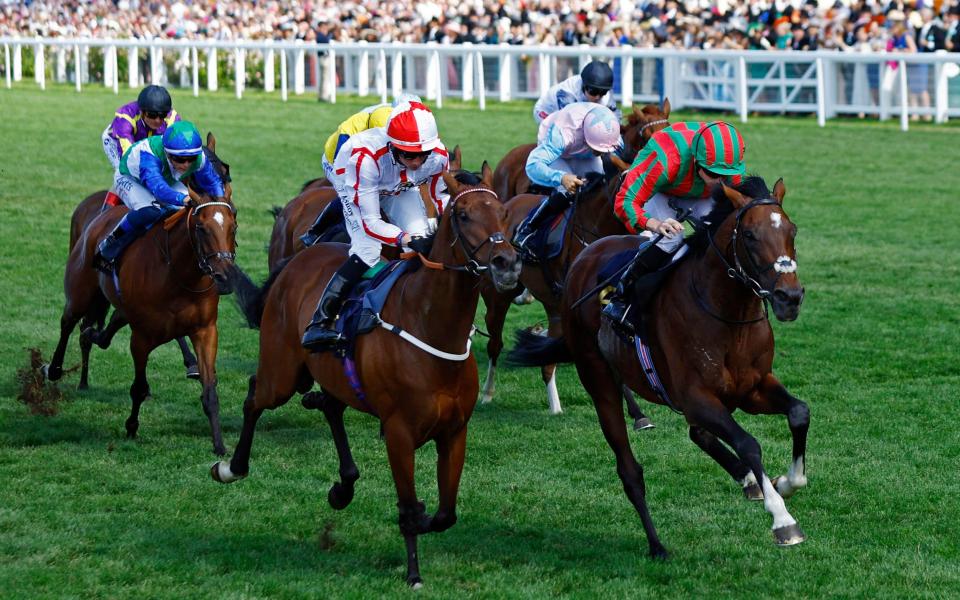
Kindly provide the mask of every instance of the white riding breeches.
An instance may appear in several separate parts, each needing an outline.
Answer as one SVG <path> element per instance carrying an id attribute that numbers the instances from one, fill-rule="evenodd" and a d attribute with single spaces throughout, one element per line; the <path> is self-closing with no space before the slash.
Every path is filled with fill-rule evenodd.
<path id="1" fill-rule="evenodd" d="M 130 176 L 121 174 L 119 171 L 115 171 L 112 191 L 118 195 L 126 206 L 131 210 L 137 210 L 155 204 L 156 200 L 152 193 L 138 181 L 134 178 Z M 180 182 L 176 182 L 171 187 L 178 192 L 188 195 L 188 190 L 184 184 Z"/>
<path id="2" fill-rule="evenodd" d="M 412 188 L 395 195 L 380 195 L 380 208 L 388 221 L 413 236 L 424 236 L 432 233 L 436 226 L 427 216 L 419 188 Z M 348 233 L 350 237 L 350 253 L 356 255 L 368 265 L 372 267 L 379 261 L 383 244 L 389 244 L 394 241 L 380 239 L 372 236 L 365 227 L 358 206 L 354 203 L 355 191 L 336 182 L 342 205 Z"/>
<path id="3" fill-rule="evenodd" d="M 550 163 L 550 168 L 559 170 L 565 173 L 572 173 L 581 179 L 585 177 L 588 172 L 603 173 L 603 164 L 600 156 L 591 156 L 587 157 L 583 157 L 559 158 Z M 555 188 L 563 193 L 567 190 L 561 185 Z"/>
<path id="4" fill-rule="evenodd" d="M 711 198 L 683 198 L 671 197 L 661 193 L 657 193 L 644 204 L 643 210 L 646 215 L 661 221 L 670 218 L 676 218 L 677 212 L 670 206 L 670 202 L 678 209 L 688 209 L 692 211 L 690 215 L 701 220 L 712 210 L 714 203 Z M 670 238 L 665 236 L 657 243 L 658 247 L 667 252 L 673 252 L 683 243 L 684 235 L 676 234 Z M 657 234 L 647 231 L 640 235 L 652 239 Z"/>

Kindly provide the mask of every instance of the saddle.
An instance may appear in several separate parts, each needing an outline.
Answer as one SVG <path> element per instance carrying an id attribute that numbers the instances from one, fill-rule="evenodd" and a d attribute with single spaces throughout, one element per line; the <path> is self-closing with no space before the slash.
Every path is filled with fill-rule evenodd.
<path id="1" fill-rule="evenodd" d="M 640 276 L 628 291 L 627 303 L 633 307 L 628 317 L 635 331 L 643 331 L 643 321 L 650 303 L 668 275 L 680 264 L 687 254 L 687 246 L 683 245 L 674 255 L 670 263 L 659 270 Z M 615 255 L 597 274 L 597 286 L 611 278 L 614 283 L 609 285 L 600 292 L 600 300 L 602 304 L 608 303 L 607 296 L 614 290 L 618 276 L 632 260 L 636 253 L 636 249 L 629 249 Z"/>
<path id="2" fill-rule="evenodd" d="M 542 262 L 553 259 L 561 253 L 564 239 L 573 214 L 574 206 L 572 205 L 562 213 L 540 225 L 529 242 L 526 246 L 532 251 L 537 262 Z M 524 224 L 529 221 L 539 208 L 540 204 L 537 204 L 524 219 Z M 546 198 L 540 203 L 547 202 Z"/>

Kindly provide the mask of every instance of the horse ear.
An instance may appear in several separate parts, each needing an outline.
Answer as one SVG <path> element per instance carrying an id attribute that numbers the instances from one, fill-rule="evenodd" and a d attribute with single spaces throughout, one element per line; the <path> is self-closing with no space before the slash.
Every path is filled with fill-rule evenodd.
<path id="1" fill-rule="evenodd" d="M 634 114 L 638 117 L 643 116 L 644 110 L 642 110 L 635 104 L 633 105 L 632 106 L 632 110 Z"/>
<path id="2" fill-rule="evenodd" d="M 442 177 L 447 188 L 447 192 L 451 197 L 456 195 L 460 189 L 460 185 L 453 174 L 448 170 L 442 172 Z"/>
<path id="3" fill-rule="evenodd" d="M 782 205 L 786 192 L 785 185 L 782 178 L 779 178 L 774 186 L 772 193 L 773 197 Z"/>
<path id="4" fill-rule="evenodd" d="M 486 160 L 482 163 L 481 172 L 481 178 L 484 184 L 488 187 L 492 188 L 494 175 L 493 171 Z"/>
<path id="5" fill-rule="evenodd" d="M 461 150 L 459 145 L 456 145 L 450 155 L 449 165 L 449 169 L 453 171 L 459 171 L 462 167 L 462 155 Z"/>
<path id="6" fill-rule="evenodd" d="M 668 118 L 670 114 L 671 108 L 670 102 L 668 98 L 664 98 L 663 104 L 661 110 L 661 114 L 662 112 L 664 118 Z"/>
<path id="7" fill-rule="evenodd" d="M 206 140 L 206 145 L 210 150 L 215 152 L 216 139 L 212 132 L 208 132 Z"/>
<path id="8" fill-rule="evenodd" d="M 620 158 L 614 153 L 608 154 L 610 162 L 622 173 L 629 170 L 630 166 L 624 161 Z"/>
<path id="9" fill-rule="evenodd" d="M 741 194 L 733 188 L 725 185 L 721 183 L 725 195 L 734 207 L 738 209 L 746 205 L 750 200 L 750 199 Z"/>

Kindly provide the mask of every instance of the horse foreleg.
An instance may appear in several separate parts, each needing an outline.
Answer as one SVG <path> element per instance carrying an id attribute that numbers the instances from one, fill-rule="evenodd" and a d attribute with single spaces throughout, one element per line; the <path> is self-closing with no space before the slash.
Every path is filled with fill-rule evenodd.
<path id="1" fill-rule="evenodd" d="M 99 330 L 94 329 L 92 326 L 84 329 L 81 333 L 82 338 L 85 338 L 102 349 L 106 349 L 110 347 L 112 340 L 118 331 L 127 325 L 128 321 L 120 310 L 114 310 L 106 327 Z"/>
<path id="2" fill-rule="evenodd" d="M 798 489 L 807 485 L 805 470 L 805 454 L 810 414 L 806 403 L 791 395 L 776 377 L 768 373 L 750 399 L 754 405 L 750 408 L 758 409 L 762 412 L 772 412 L 786 414 L 793 440 L 792 462 L 787 474 L 774 478 L 773 483 L 779 493 L 785 498 L 792 496 Z"/>
<path id="3" fill-rule="evenodd" d="M 216 359 L 218 336 L 216 324 L 198 330 L 191 334 L 190 338 L 197 352 L 199 369 L 202 386 L 201 401 L 203 410 L 209 421 L 213 444 L 213 450 L 216 455 L 221 456 L 225 455 L 225 448 L 223 444 L 221 428 L 219 421 L 219 401 L 217 392 L 216 365 Z"/>
<path id="4" fill-rule="evenodd" d="M 125 423 L 128 438 L 135 438 L 139 427 L 139 413 L 142 403 L 150 397 L 150 390 L 146 375 L 146 367 L 149 355 L 156 344 L 133 330 L 130 340 L 130 348 L 133 359 L 135 372 L 134 380 L 130 388 L 130 395 L 132 403 L 131 412 Z"/>
<path id="5" fill-rule="evenodd" d="M 324 391 L 320 391 L 321 409 L 329 425 L 338 456 L 340 481 L 333 484 L 328 493 L 328 501 L 332 508 L 339 510 L 346 508 L 354 498 L 354 484 L 359 478 L 360 474 L 351 452 L 343 418 L 346 405 L 334 398 Z"/>
<path id="6" fill-rule="evenodd" d="M 189 345 L 184 337 L 177 337 L 176 341 L 180 349 L 183 359 L 183 363 L 186 370 L 186 377 L 189 379 L 199 379 L 200 377 L 198 362 L 196 356 L 192 353 Z"/>
<path id="7" fill-rule="evenodd" d="M 622 386 L 623 397 L 626 404 L 628 413 L 634 420 L 634 430 L 640 430 L 651 429 L 655 427 L 651 420 L 644 414 L 637 403 L 633 394 L 627 385 Z"/>
<path id="8" fill-rule="evenodd" d="M 465 456 L 467 429 L 465 425 L 454 434 L 438 438 L 436 443 L 438 456 L 437 475 L 439 498 L 438 509 L 431 521 L 430 530 L 436 532 L 445 531 L 457 522 L 456 503 Z"/>
<path id="9" fill-rule="evenodd" d="M 503 348 L 503 330 L 506 316 L 510 306 L 510 299 L 497 291 L 491 284 L 484 284 L 482 294 L 486 309 L 485 316 L 485 323 L 489 337 L 487 344 L 488 368 L 485 380 L 482 388 L 480 401 L 485 404 L 492 401 L 495 391 L 495 373 L 498 360 Z"/>
<path id="10" fill-rule="evenodd" d="M 248 392 L 243 407 L 243 421 L 240 438 L 234 450 L 234 454 L 230 462 L 218 461 L 211 466 L 210 472 L 213 479 L 221 483 L 232 483 L 247 476 L 249 469 L 249 457 L 256 425 L 265 408 L 256 404 L 257 376 L 250 376 L 248 384 Z"/>
<path id="11" fill-rule="evenodd" d="M 89 387 L 88 376 L 89 378 L 89 360 L 92 347 L 92 343 L 88 337 L 81 334 L 79 341 L 81 356 L 81 366 L 80 379 L 77 388 L 79 390 L 87 390 Z M 83 330 L 85 325 L 92 320 L 86 317 L 81 323 L 81 330 Z"/>
<path id="12" fill-rule="evenodd" d="M 556 373 L 557 365 L 547 365 L 541 368 L 541 374 L 546 387 L 548 407 L 551 414 L 558 414 L 562 413 L 562 409 L 556 384 Z M 560 337 L 562 334 L 562 326 L 558 315 L 548 310 L 548 328 L 546 333 L 550 338 Z"/>
<path id="13" fill-rule="evenodd" d="M 746 498 L 750 500 L 763 500 L 763 493 L 752 471 L 714 435 L 702 427 L 696 426 L 689 426 L 689 436 L 692 441 L 712 458 L 729 473 L 731 477 L 741 485 Z"/>
<path id="14" fill-rule="evenodd" d="M 620 385 L 606 363 L 599 358 L 577 360 L 577 369 L 584 387 L 592 398 L 605 439 L 615 454 L 618 475 L 622 482 L 626 495 L 640 516 L 648 540 L 650 556 L 654 558 L 666 558 L 668 553 L 659 539 L 647 506 L 645 496 L 645 485 L 642 467 L 636 459 L 631 449 L 623 415 Z"/>
<path id="15" fill-rule="evenodd" d="M 806 539 L 797 522 L 787 510 L 783 500 L 762 467 L 761 447 L 756 439 L 739 426 L 724 406 L 716 398 L 703 398 L 696 402 L 688 403 L 688 406 L 698 406 L 688 416 L 688 420 L 695 425 L 700 425 L 732 447 L 741 461 L 750 468 L 757 480 L 763 493 L 764 508 L 773 516 L 772 530 L 776 544 L 784 546 L 798 544 Z"/>
<path id="16" fill-rule="evenodd" d="M 386 446 L 392 473 L 398 496 L 398 524 L 406 545 L 407 569 L 406 582 L 416 589 L 422 586 L 422 580 L 419 571 L 419 559 L 417 551 L 417 535 L 430 531 L 431 519 L 426 513 L 424 505 L 417 498 L 414 479 L 414 456 L 415 446 L 408 425 L 395 419 L 384 424 Z"/>
<path id="17" fill-rule="evenodd" d="M 50 362 L 42 367 L 42 374 L 50 381 L 57 381 L 63 376 L 63 362 L 70 335 L 81 318 L 75 317 L 69 309 L 65 309 L 60 322 L 60 337 L 56 348 Z"/>

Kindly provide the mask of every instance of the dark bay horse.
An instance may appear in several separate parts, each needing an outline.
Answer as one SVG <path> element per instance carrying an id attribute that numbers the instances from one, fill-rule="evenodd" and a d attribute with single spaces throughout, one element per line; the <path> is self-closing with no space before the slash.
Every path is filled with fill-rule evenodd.
<path id="1" fill-rule="evenodd" d="M 340 462 L 340 480 L 329 489 L 328 500 L 333 509 L 343 509 L 351 502 L 359 473 L 351 454 L 342 416 L 347 405 L 380 419 L 399 502 L 399 525 L 407 547 L 407 583 L 420 586 L 417 541 L 418 534 L 443 531 L 456 522 L 456 499 L 464 460 L 467 424 L 477 400 L 478 380 L 476 361 L 469 352 L 459 357 L 440 358 L 418 348 L 391 332 L 380 327 L 357 340 L 354 354 L 355 370 L 363 395 L 350 383 L 340 358 L 331 353 L 309 354 L 299 342 L 327 281 L 348 255 L 344 244 L 320 243 L 299 253 L 263 286 L 266 301 L 237 294 L 247 318 L 260 326 L 260 359 L 256 376 L 251 378 L 240 438 L 231 461 L 214 463 L 210 473 L 216 481 L 227 483 L 247 476 L 255 426 L 263 411 L 284 405 L 295 392 L 306 393 L 315 381 L 320 384 L 324 400 L 321 407 L 329 423 Z M 490 188 L 493 173 L 484 162 L 482 181 L 471 174 L 443 175 L 452 199 L 442 215 L 429 260 L 444 269 L 424 268 L 403 276 L 396 284 L 380 316 L 433 347 L 449 353 L 462 353 L 468 343 L 479 298 L 477 280 L 481 273 L 488 273 L 496 286 L 507 290 L 515 285 L 519 268 L 515 251 L 506 240 L 505 210 Z M 437 443 L 438 463 L 439 510 L 431 517 L 417 497 L 414 476 L 414 451 L 432 439 Z"/>
<path id="2" fill-rule="evenodd" d="M 621 133 L 627 153 L 622 158 L 629 166 L 638 151 L 649 140 L 653 133 L 667 126 L 671 108 L 669 100 L 665 99 L 663 105 L 648 104 L 641 108 L 634 105 L 631 113 L 626 116 L 627 122 L 621 126 Z M 526 174 L 525 168 L 528 157 L 537 144 L 533 143 L 518 146 L 510 150 L 497 165 L 494 172 L 494 189 L 502 200 L 506 201 L 519 194 L 531 192 L 531 183 Z"/>
<path id="3" fill-rule="evenodd" d="M 511 358 L 526 366 L 573 359 L 585 389 L 593 400 L 603 432 L 616 457 L 617 471 L 628 497 L 643 518 L 652 555 L 663 553 L 647 511 L 642 468 L 631 451 L 620 408 L 620 386 L 622 382 L 651 402 L 670 403 L 688 422 L 690 439 L 722 466 L 744 490 L 748 498 L 761 500 L 773 517 L 773 536 L 779 546 L 800 543 L 806 538 L 782 500 L 807 483 L 804 462 L 809 416 L 807 405 L 790 394 L 771 371 L 774 354 L 773 333 L 764 308 L 767 301 L 779 321 L 796 320 L 804 292 L 797 275 L 794 242 L 796 228 L 783 209 L 784 183 L 778 180 L 771 194 L 761 178 L 751 177 L 735 189 L 725 187 L 714 192 L 716 208 L 689 242 L 689 255 L 670 272 L 650 304 L 645 321 L 651 355 L 666 394 L 655 393 L 643 372 L 633 340 L 623 339 L 600 314 L 601 304 L 593 294 L 600 270 L 617 254 L 637 248 L 637 237 L 620 235 L 596 242 L 579 255 L 568 275 L 562 309 L 564 339 L 546 340 L 526 335 Z M 751 414 L 785 414 L 793 437 L 793 461 L 788 474 L 771 481 L 762 467 L 760 444 L 731 417 L 736 408 Z"/>
<path id="4" fill-rule="evenodd" d="M 95 333 L 107 346 L 113 333 L 128 322 L 131 326 L 130 346 L 134 361 L 135 377 L 130 390 L 132 409 L 126 423 L 127 437 L 135 437 L 139 426 L 139 407 L 151 395 L 146 376 L 147 358 L 154 348 L 177 337 L 189 336 L 197 352 L 200 380 L 203 386 L 201 402 L 210 422 L 215 454 L 224 455 L 216 390 L 217 314 L 220 293 L 229 293 L 235 253 L 236 211 L 229 196 L 221 198 L 201 198 L 191 191 L 192 204 L 177 213 L 177 217 L 157 224 L 125 251 L 120 260 L 116 279 L 94 269 L 92 261 L 97 245 L 127 212 L 126 206 L 117 206 L 101 213 L 92 220 L 70 252 L 64 279 L 66 302 L 61 319 L 60 339 L 50 364 L 43 368 L 51 382 L 60 379 L 68 339 L 78 322 L 102 323 L 111 303 L 122 318 L 112 320 L 106 331 Z M 90 345 L 81 344 L 82 371 L 88 371 Z"/>
<path id="5" fill-rule="evenodd" d="M 619 178 L 613 178 L 604 186 L 600 186 L 578 199 L 563 241 L 563 247 L 557 258 L 541 263 L 522 263 L 521 284 L 543 305 L 548 317 L 547 336 L 558 337 L 562 334 L 560 320 L 560 288 L 570 264 L 587 245 L 602 237 L 627 234 L 627 230 L 613 212 L 613 200 L 619 186 Z M 490 336 L 488 344 L 488 369 L 482 393 L 482 402 L 490 402 L 494 396 L 496 365 L 503 346 L 502 334 L 506 316 L 512 302 L 514 293 L 501 293 L 486 285 L 482 292 L 486 308 L 485 323 Z M 662 108 L 649 104 L 640 110 L 635 107 L 622 131 L 628 160 L 633 158 L 654 133 L 668 126 L 670 105 L 667 99 Z M 541 195 L 519 194 L 506 202 L 508 226 L 512 233 L 542 199 Z M 546 365 L 542 370 L 542 377 L 547 389 L 548 405 L 552 414 L 562 412 L 555 380 L 555 365 Z M 624 398 L 636 429 L 651 427 L 652 423 L 642 412 L 629 390 L 624 390 Z"/>
<path id="6" fill-rule="evenodd" d="M 88 225 L 102 212 L 108 191 L 102 190 L 90 195 L 80 202 L 72 214 L 70 231 L 69 250 L 72 250 Z M 81 322 L 81 346 L 91 347 L 94 343 L 105 350 L 109 345 L 109 339 L 98 335 L 99 331 L 104 330 L 104 321 L 96 323 Z M 228 164 L 222 162 L 215 152 L 216 140 L 212 133 L 208 133 L 206 141 L 205 151 L 207 158 L 213 162 L 224 181 L 225 186 L 231 186 L 230 168 Z M 199 370 L 196 359 L 184 337 L 177 337 L 176 340 L 182 355 L 187 378 L 199 380 Z M 115 310 L 106 329 L 115 331 L 120 329 L 127 323 L 121 313 Z M 88 371 L 85 367 L 81 372 L 78 389 L 88 389 Z"/>
<path id="7" fill-rule="evenodd" d="M 277 212 L 268 249 L 268 261 L 269 271 L 272 272 L 277 268 L 281 261 L 290 257 L 304 248 L 299 238 L 306 233 L 323 210 L 329 203 L 337 198 L 337 194 L 332 185 L 325 177 L 306 182 L 298 195 Z M 455 172 L 461 169 L 462 157 L 460 147 L 456 146 L 450 154 L 449 170 Z M 349 242 L 348 238 L 344 235 L 342 240 L 335 238 L 331 241 Z M 428 193 L 424 185 L 421 190 L 422 195 Z"/>

